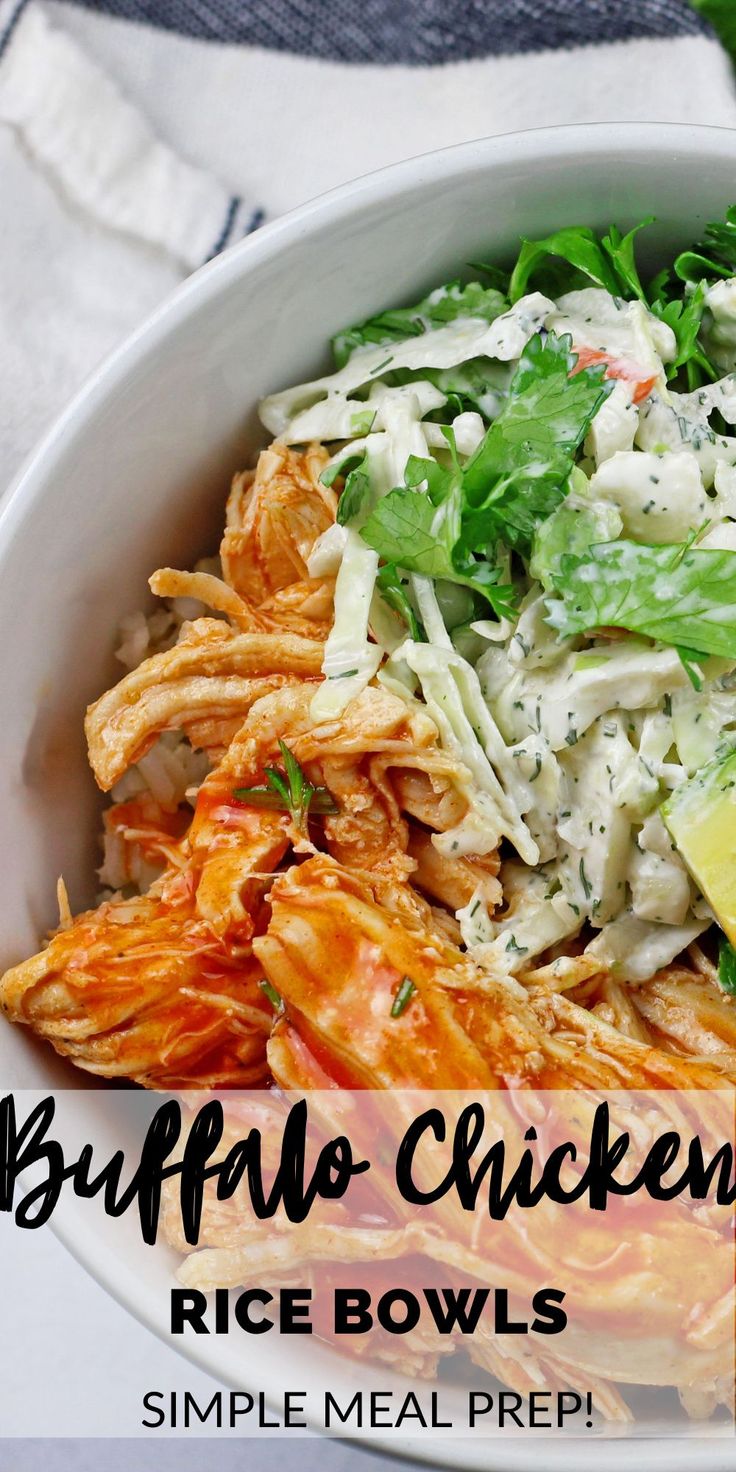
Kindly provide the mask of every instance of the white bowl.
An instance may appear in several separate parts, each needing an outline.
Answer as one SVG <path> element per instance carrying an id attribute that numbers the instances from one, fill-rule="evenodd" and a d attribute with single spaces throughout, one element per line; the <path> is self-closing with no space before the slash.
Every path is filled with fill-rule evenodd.
<path id="1" fill-rule="evenodd" d="M 147 576 L 159 565 L 186 566 L 216 544 L 229 476 L 249 461 L 261 439 L 254 410 L 261 395 L 319 371 L 331 332 L 386 305 L 416 298 L 468 261 L 509 257 L 520 235 L 540 236 L 570 223 L 629 225 L 652 213 L 658 222 L 641 243 L 653 260 L 696 238 L 705 220 L 719 218 L 736 196 L 736 133 L 725 130 L 642 123 L 544 130 L 476 142 L 410 161 L 350 184 L 263 229 L 193 276 L 97 371 L 26 465 L 0 512 L 0 612 L 3 707 L 0 783 L 3 841 L 0 851 L 1 965 L 34 951 L 40 933 L 55 922 L 55 879 L 63 871 L 74 906 L 92 900 L 96 798 L 81 738 L 84 706 L 116 676 L 110 653 L 119 618 L 142 605 Z M 114 1249 L 106 1218 L 71 1204 L 54 1220 L 78 1258 L 141 1319 L 167 1338 L 167 1261 L 127 1234 L 125 1255 Z M 282 1347 L 212 1339 L 195 1348 L 200 1363 L 227 1382 L 279 1392 L 293 1364 L 303 1385 L 323 1351 L 312 1347 L 307 1363 Z M 551 1469 L 589 1466 L 590 1444 L 544 1445 L 534 1438 L 516 1443 L 434 1445 L 422 1454 L 444 1465 Z M 24 1030 L 1 1025 L 0 1085 L 8 1087 L 84 1086 L 84 1076 L 62 1064 Z M 728 1452 L 695 1439 L 686 1445 L 636 1443 L 639 1468 L 726 1469 Z M 601 1468 L 617 1468 L 629 1459 L 622 1444 L 600 1442 L 594 1454 Z M 352 1370 L 334 1357 L 330 1381 L 347 1386 Z M 385 1450 L 412 1452 L 412 1444 L 390 1440 Z"/>

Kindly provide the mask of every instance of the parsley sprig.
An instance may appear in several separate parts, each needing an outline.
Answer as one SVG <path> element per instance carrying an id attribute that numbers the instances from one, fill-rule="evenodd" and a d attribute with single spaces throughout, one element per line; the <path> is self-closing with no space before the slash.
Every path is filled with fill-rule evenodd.
<path id="1" fill-rule="evenodd" d="M 289 812 L 297 828 L 305 832 L 309 814 L 334 815 L 339 811 L 338 806 L 328 789 L 324 787 L 316 787 L 310 783 L 296 758 L 283 740 L 278 741 L 284 764 L 283 770 L 272 766 L 264 768 L 265 784 L 235 788 L 232 794 L 236 799 L 251 806 Z"/>

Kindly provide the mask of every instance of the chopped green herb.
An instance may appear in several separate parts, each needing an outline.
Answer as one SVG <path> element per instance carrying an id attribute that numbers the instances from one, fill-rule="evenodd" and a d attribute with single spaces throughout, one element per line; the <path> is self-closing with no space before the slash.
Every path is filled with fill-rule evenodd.
<path id="1" fill-rule="evenodd" d="M 581 857 L 579 865 L 579 874 L 580 880 L 586 899 L 589 899 L 592 893 L 592 885 L 586 874 L 583 857 Z"/>
<path id="2" fill-rule="evenodd" d="M 233 795 L 239 801 L 255 807 L 269 808 L 289 812 L 298 828 L 305 832 L 309 813 L 325 815 L 334 814 L 339 811 L 338 806 L 327 788 L 313 786 L 306 777 L 300 765 L 286 744 L 280 739 L 279 746 L 284 763 L 284 771 L 270 766 L 263 769 L 267 784 L 234 789 Z"/>
<path id="3" fill-rule="evenodd" d="M 402 980 L 394 997 L 390 1012 L 391 1018 L 397 1018 L 401 1016 L 409 1004 L 417 989 L 413 981 L 406 975 Z"/>
<path id="4" fill-rule="evenodd" d="M 263 979 L 258 983 L 259 987 L 267 998 L 276 1012 L 283 1010 L 283 999 L 269 980 Z"/>
<path id="5" fill-rule="evenodd" d="M 731 995 L 736 996 L 736 951 L 729 940 L 724 935 L 721 940 L 719 951 L 718 974 L 721 987 Z"/>
<path id="6" fill-rule="evenodd" d="M 511 934 L 506 944 L 505 948 L 506 952 L 513 952 L 519 955 L 527 954 L 528 948 L 520 945 L 517 942 L 514 934 Z"/>

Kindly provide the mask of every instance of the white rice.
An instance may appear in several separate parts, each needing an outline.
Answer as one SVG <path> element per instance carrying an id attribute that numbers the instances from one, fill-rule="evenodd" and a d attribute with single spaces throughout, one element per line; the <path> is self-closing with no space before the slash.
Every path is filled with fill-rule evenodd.
<path id="1" fill-rule="evenodd" d="M 163 599 L 161 605 L 149 616 L 139 610 L 122 619 L 119 628 L 120 643 L 115 652 L 116 657 L 128 671 L 135 669 L 147 658 L 171 648 L 177 642 L 183 625 L 200 617 L 226 618 L 225 615 L 209 609 L 200 601 L 190 598 Z M 221 577 L 222 571 L 219 557 L 201 559 L 195 566 L 195 571 Z"/>
<path id="2" fill-rule="evenodd" d="M 127 801 L 148 791 L 164 810 L 172 811 L 188 800 L 193 807 L 199 787 L 211 768 L 205 752 L 194 750 L 182 732 L 164 732 L 140 761 L 129 769 L 111 791 L 111 798 L 114 803 Z"/>

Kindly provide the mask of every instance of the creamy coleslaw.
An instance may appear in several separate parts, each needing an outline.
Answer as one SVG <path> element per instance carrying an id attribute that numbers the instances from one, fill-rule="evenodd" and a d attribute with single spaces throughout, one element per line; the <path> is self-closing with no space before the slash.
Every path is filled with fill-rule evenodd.
<path id="1" fill-rule="evenodd" d="M 476 278 L 442 285 L 413 307 L 386 312 L 335 338 L 336 371 L 267 398 L 260 407 L 264 426 L 287 445 L 326 442 L 332 454 L 322 479 L 340 491 L 338 519 L 311 551 L 310 574 L 336 574 L 335 614 L 312 712 L 315 721 L 337 717 L 374 677 L 410 703 L 423 701 L 461 771 L 469 808 L 460 826 L 433 839 L 445 853 L 487 853 L 502 843 L 505 911 L 490 916 L 480 891 L 459 914 L 464 945 L 509 975 L 573 938 L 623 978 L 642 981 L 667 964 L 713 922 L 713 915 L 661 815 L 670 794 L 736 741 L 736 440 L 736 277 L 736 222 L 730 220 L 651 283 L 640 281 L 634 251 L 636 232 L 564 230 L 542 242 L 524 242 L 514 271 L 482 270 Z"/>

